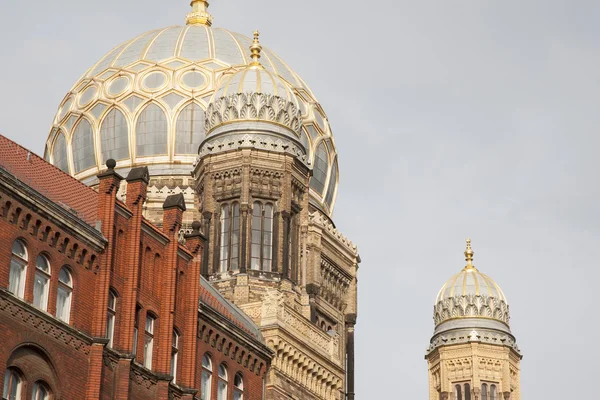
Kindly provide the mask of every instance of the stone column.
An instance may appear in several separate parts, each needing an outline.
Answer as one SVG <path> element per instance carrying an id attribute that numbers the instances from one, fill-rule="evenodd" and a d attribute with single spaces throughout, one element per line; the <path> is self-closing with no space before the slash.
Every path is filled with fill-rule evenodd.
<path id="1" fill-rule="evenodd" d="M 211 227 L 212 213 L 206 211 L 202 213 L 203 217 L 203 229 L 205 236 L 205 242 L 203 250 L 202 259 L 202 266 L 201 273 L 204 278 L 209 279 L 209 251 L 211 235 Z"/>
<path id="2" fill-rule="evenodd" d="M 348 314 L 345 319 L 346 327 L 346 356 L 347 360 L 346 373 L 346 382 L 347 400 L 355 400 L 354 385 L 354 332 L 356 321 L 356 314 Z"/>
<path id="3" fill-rule="evenodd" d="M 286 211 L 282 211 L 281 213 L 283 220 L 283 233 L 282 244 L 283 246 L 282 279 L 290 279 L 289 273 L 290 275 L 289 254 L 290 248 L 289 244 L 290 226 L 291 214 Z"/>

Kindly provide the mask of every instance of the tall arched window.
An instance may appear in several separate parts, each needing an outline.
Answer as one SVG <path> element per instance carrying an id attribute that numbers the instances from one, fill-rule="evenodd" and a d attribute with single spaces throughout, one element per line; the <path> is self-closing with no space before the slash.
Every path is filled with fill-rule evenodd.
<path id="1" fill-rule="evenodd" d="M 220 236 L 220 271 L 223 272 L 230 270 L 234 271 L 239 269 L 239 257 L 240 235 L 240 212 L 239 203 L 233 203 L 231 204 L 226 204 L 221 207 L 220 224 L 221 235 Z"/>
<path id="2" fill-rule="evenodd" d="M 200 106 L 195 103 L 191 103 L 182 110 L 177 120 L 176 129 L 176 133 L 175 154 L 197 154 L 199 146 L 205 135 L 204 122 L 204 112 Z"/>
<path id="3" fill-rule="evenodd" d="M 243 400 L 244 390 L 243 376 L 239 373 L 235 375 L 234 382 L 234 397 L 233 395 L 234 400 Z"/>
<path id="4" fill-rule="evenodd" d="M 219 365 L 218 373 L 219 379 L 218 383 L 218 387 L 217 400 L 227 400 L 228 378 L 228 374 L 226 366 L 223 364 Z"/>
<path id="5" fill-rule="evenodd" d="M 109 290 L 108 304 L 107 311 L 107 321 L 106 336 L 109 340 L 107 346 L 113 348 L 114 331 L 116 316 L 117 299 L 117 295 L 112 291 L 114 290 Z"/>
<path id="6" fill-rule="evenodd" d="M 456 400 L 463 400 L 462 394 L 462 390 L 461 385 L 455 385 L 455 396 Z"/>
<path id="7" fill-rule="evenodd" d="M 147 369 L 151 369 L 152 367 L 153 348 L 154 334 L 155 317 L 154 317 L 147 313 L 145 329 L 144 354 L 144 365 Z"/>
<path id="8" fill-rule="evenodd" d="M 205 354 L 202 359 L 202 364 L 201 387 L 201 400 L 211 400 L 212 376 L 213 372 L 212 367 L 212 362 L 209 356 Z"/>
<path id="9" fill-rule="evenodd" d="M 177 365 L 178 359 L 179 345 L 180 337 L 177 331 L 178 330 L 173 329 L 172 343 L 171 362 L 171 375 L 173 378 L 173 382 L 176 383 L 177 373 Z"/>
<path id="10" fill-rule="evenodd" d="M 496 395 L 496 389 L 497 391 L 496 385 L 493 385 L 493 383 L 490 387 L 490 400 L 497 400 Z"/>
<path id="11" fill-rule="evenodd" d="M 481 392 L 481 396 L 482 400 L 488 400 L 488 385 L 485 383 L 482 384 Z"/>
<path id="12" fill-rule="evenodd" d="M 325 143 L 321 143 L 317 149 L 314 159 L 313 171 L 313 175 L 310 181 L 310 187 L 322 195 L 324 191 L 329 165 L 328 156 L 328 152 Z"/>
<path id="13" fill-rule="evenodd" d="M 36 262 L 36 271 L 34 280 L 33 301 L 33 305 L 38 308 L 45 311 L 47 311 L 50 279 L 51 273 L 50 264 L 47 258 L 43 255 L 38 255 Z"/>
<path id="14" fill-rule="evenodd" d="M 75 173 L 77 173 L 96 165 L 93 134 L 91 124 L 85 119 L 81 119 L 74 131 L 72 139 L 73 160 Z"/>
<path id="15" fill-rule="evenodd" d="M 102 156 L 102 162 L 104 163 L 109 159 L 121 160 L 129 157 L 129 148 L 128 125 L 125 117 L 121 111 L 117 109 L 112 109 L 105 118 L 100 129 L 100 136 Z"/>
<path id="16" fill-rule="evenodd" d="M 28 258 L 27 250 L 24 244 L 21 240 L 17 240 L 13 243 L 9 282 L 9 291 L 19 298 L 24 298 L 25 283 Z"/>
<path id="17" fill-rule="evenodd" d="M 471 400 L 471 394 L 470 385 L 467 383 L 465 383 L 464 386 L 464 396 L 465 400 Z"/>
<path id="18" fill-rule="evenodd" d="M 330 207 L 333 201 L 336 187 L 337 180 L 338 168 L 337 161 L 336 161 L 333 166 L 330 179 L 328 186 L 326 197 L 325 201 Z"/>
<path id="19" fill-rule="evenodd" d="M 22 384 L 21 374 L 13 368 L 8 368 L 5 373 L 4 378 L 3 396 L 2 399 L 11 400 L 21 400 Z"/>
<path id="20" fill-rule="evenodd" d="M 151 104 L 143 110 L 138 119 L 136 127 L 136 156 L 167 155 L 168 130 L 168 124 L 165 114 L 161 108 L 155 104 Z"/>
<path id="21" fill-rule="evenodd" d="M 69 173 L 66 145 L 66 140 L 61 130 L 58 133 L 52 149 L 53 159 L 53 165 L 65 172 Z"/>
<path id="22" fill-rule="evenodd" d="M 41 381 L 37 381 L 33 386 L 31 400 L 49 400 L 50 398 L 51 393 L 49 388 L 48 387 L 45 383 Z"/>
<path id="23" fill-rule="evenodd" d="M 273 231 L 273 206 L 270 204 L 264 204 L 260 202 L 254 202 L 253 206 L 252 217 L 251 267 L 251 269 L 256 270 L 271 271 L 272 263 Z"/>
<path id="24" fill-rule="evenodd" d="M 57 294 L 56 307 L 56 314 L 57 318 L 68 324 L 70 320 L 71 304 L 73 287 L 73 283 L 71 275 L 67 268 L 63 267 L 59 274 L 59 278 Z"/>

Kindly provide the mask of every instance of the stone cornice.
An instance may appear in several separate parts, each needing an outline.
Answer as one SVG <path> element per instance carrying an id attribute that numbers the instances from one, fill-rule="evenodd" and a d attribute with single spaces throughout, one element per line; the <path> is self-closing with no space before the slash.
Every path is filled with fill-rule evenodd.
<path id="1" fill-rule="evenodd" d="M 326 234 L 330 238 L 349 254 L 350 254 L 352 258 L 358 258 L 358 253 L 357 246 L 355 245 L 345 236 L 338 230 L 335 227 L 321 212 L 315 211 L 309 215 L 309 225 L 313 225 L 318 227 L 322 229 Z"/>

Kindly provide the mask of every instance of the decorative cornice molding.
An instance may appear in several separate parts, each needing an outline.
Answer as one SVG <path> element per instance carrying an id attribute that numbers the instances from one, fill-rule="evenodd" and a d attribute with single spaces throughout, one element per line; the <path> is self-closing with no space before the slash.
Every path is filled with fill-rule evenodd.
<path id="1" fill-rule="evenodd" d="M 509 306 L 503 301 L 491 296 L 467 294 L 469 295 L 458 295 L 440 300 L 434 307 L 434 321 L 436 326 L 447 320 L 464 317 L 473 318 L 481 317 L 493 319 L 503 322 L 508 326 L 510 318 L 509 311 Z"/>
<path id="2" fill-rule="evenodd" d="M 358 256 L 357 247 L 345 236 L 338 230 L 334 226 L 321 212 L 315 211 L 309 215 L 309 224 L 315 225 L 320 227 L 339 243 L 347 249 L 351 251 L 354 256 Z"/>
<path id="3" fill-rule="evenodd" d="M 262 121 L 273 122 L 286 127 L 295 132 L 298 137 L 301 135 L 302 123 L 301 115 L 297 107 L 292 102 L 279 96 L 261 93 L 237 93 L 214 100 L 210 103 L 206 111 L 205 128 L 208 136 L 215 127 L 224 123 L 236 121 Z"/>

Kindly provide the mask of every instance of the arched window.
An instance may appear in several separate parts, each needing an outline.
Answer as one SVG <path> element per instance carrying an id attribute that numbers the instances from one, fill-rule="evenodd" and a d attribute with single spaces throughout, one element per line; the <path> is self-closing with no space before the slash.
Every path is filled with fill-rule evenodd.
<path id="1" fill-rule="evenodd" d="M 17 240 L 13 243 L 9 282 L 9 291 L 19 298 L 23 299 L 24 295 L 28 255 L 27 250 L 24 244 L 21 240 Z"/>
<path id="2" fill-rule="evenodd" d="M 151 104 L 143 110 L 138 119 L 136 127 L 136 156 L 167 155 L 168 125 L 166 117 L 162 109 L 155 104 Z"/>
<path id="3" fill-rule="evenodd" d="M 465 383 L 464 386 L 464 394 L 465 400 L 471 400 L 471 396 L 470 385 L 467 383 Z"/>
<path id="4" fill-rule="evenodd" d="M 244 389 L 243 376 L 239 373 L 235 375 L 234 382 L 234 397 L 233 395 L 234 400 L 243 400 Z"/>
<path id="5" fill-rule="evenodd" d="M 336 161 L 333 166 L 330 179 L 328 186 L 325 202 L 327 203 L 330 207 L 333 201 L 336 187 L 337 180 L 338 168 L 337 161 Z"/>
<path id="6" fill-rule="evenodd" d="M 154 336 L 154 332 L 155 318 L 149 314 L 147 314 L 146 321 L 145 331 L 144 352 L 144 366 L 149 369 L 153 368 L 152 367 L 153 346 Z"/>
<path id="7" fill-rule="evenodd" d="M 178 330 L 173 329 L 172 344 L 171 368 L 171 375 L 173 378 L 173 382 L 176 383 L 177 371 L 177 366 L 179 347 L 179 343 L 180 337 L 177 331 Z"/>
<path id="8" fill-rule="evenodd" d="M 58 168 L 67 173 L 69 173 L 68 161 L 67 157 L 66 142 L 64 135 L 61 130 L 58 133 L 52 149 L 53 159 L 53 164 Z"/>
<path id="9" fill-rule="evenodd" d="M 114 331 L 116 316 L 117 296 L 113 290 L 109 290 L 108 304 L 107 309 L 107 321 L 106 336 L 109 340 L 107 346 L 113 348 Z"/>
<path id="10" fill-rule="evenodd" d="M 47 385 L 43 382 L 41 381 L 37 381 L 33 386 L 32 395 L 31 400 L 49 400 L 51 392 Z"/>
<path id="11" fill-rule="evenodd" d="M 59 274 L 59 278 L 57 294 L 56 307 L 56 314 L 57 318 L 68 324 L 70 320 L 71 304 L 73 287 L 73 283 L 71 275 L 67 268 L 63 267 Z"/>
<path id="12" fill-rule="evenodd" d="M 321 143 L 317 149 L 314 159 L 313 171 L 313 175 L 310 181 L 310 187 L 322 195 L 325 187 L 329 165 L 328 156 L 328 152 L 325 143 Z"/>
<path id="13" fill-rule="evenodd" d="M 18 371 L 12 368 L 8 368 L 5 373 L 4 378 L 3 396 L 2 399 L 11 400 L 21 400 L 22 385 L 23 387 L 21 376 Z"/>
<path id="14" fill-rule="evenodd" d="M 488 400 L 488 385 L 485 383 L 482 384 L 481 392 L 481 396 L 482 400 Z"/>
<path id="15" fill-rule="evenodd" d="M 197 154 L 198 152 L 199 146 L 205 135 L 204 122 L 204 112 L 200 106 L 195 103 L 191 103 L 182 110 L 177 120 L 176 129 L 176 133 L 175 154 Z"/>
<path id="16" fill-rule="evenodd" d="M 225 365 L 220 363 L 218 371 L 219 380 L 218 383 L 218 387 L 217 400 L 227 400 L 228 378 L 228 373 Z"/>
<path id="17" fill-rule="evenodd" d="M 462 390 L 461 385 L 455 385 L 455 396 L 456 400 L 463 400 L 462 395 Z"/>
<path id="18" fill-rule="evenodd" d="M 36 262 L 36 269 L 34 281 L 33 300 L 33 305 L 38 308 L 45 311 L 47 311 L 50 279 L 51 273 L 50 264 L 47 258 L 43 255 L 38 255 Z"/>
<path id="19" fill-rule="evenodd" d="M 496 395 L 496 389 L 497 391 L 496 385 L 492 385 L 494 384 L 490 385 L 490 400 L 497 400 Z"/>
<path id="20" fill-rule="evenodd" d="M 230 204 L 226 204 L 221 207 L 220 226 L 221 233 L 220 238 L 220 271 L 223 272 L 230 270 L 234 271 L 239 269 L 240 223 L 240 212 L 239 203 L 234 203 Z"/>
<path id="21" fill-rule="evenodd" d="M 213 372 L 212 367 L 212 362 L 209 356 L 205 354 L 202 359 L 202 364 L 201 387 L 201 400 L 211 400 L 212 376 Z"/>
<path id="22" fill-rule="evenodd" d="M 271 271 L 272 263 L 273 231 L 273 206 L 270 204 L 264 204 L 260 202 L 253 203 L 252 220 L 251 265 L 251 269 L 256 270 Z"/>
<path id="23" fill-rule="evenodd" d="M 89 168 L 96 164 L 94 149 L 94 142 L 92 128 L 89 122 L 85 119 L 81 119 L 74 131 L 72 139 L 73 160 L 75 172 L 76 173 L 80 172 Z"/>
<path id="24" fill-rule="evenodd" d="M 125 117 L 119 109 L 112 109 L 105 118 L 100 129 L 100 136 L 102 156 L 102 162 L 104 163 L 109 159 L 121 160 L 129 157 L 129 148 L 128 125 Z"/>

